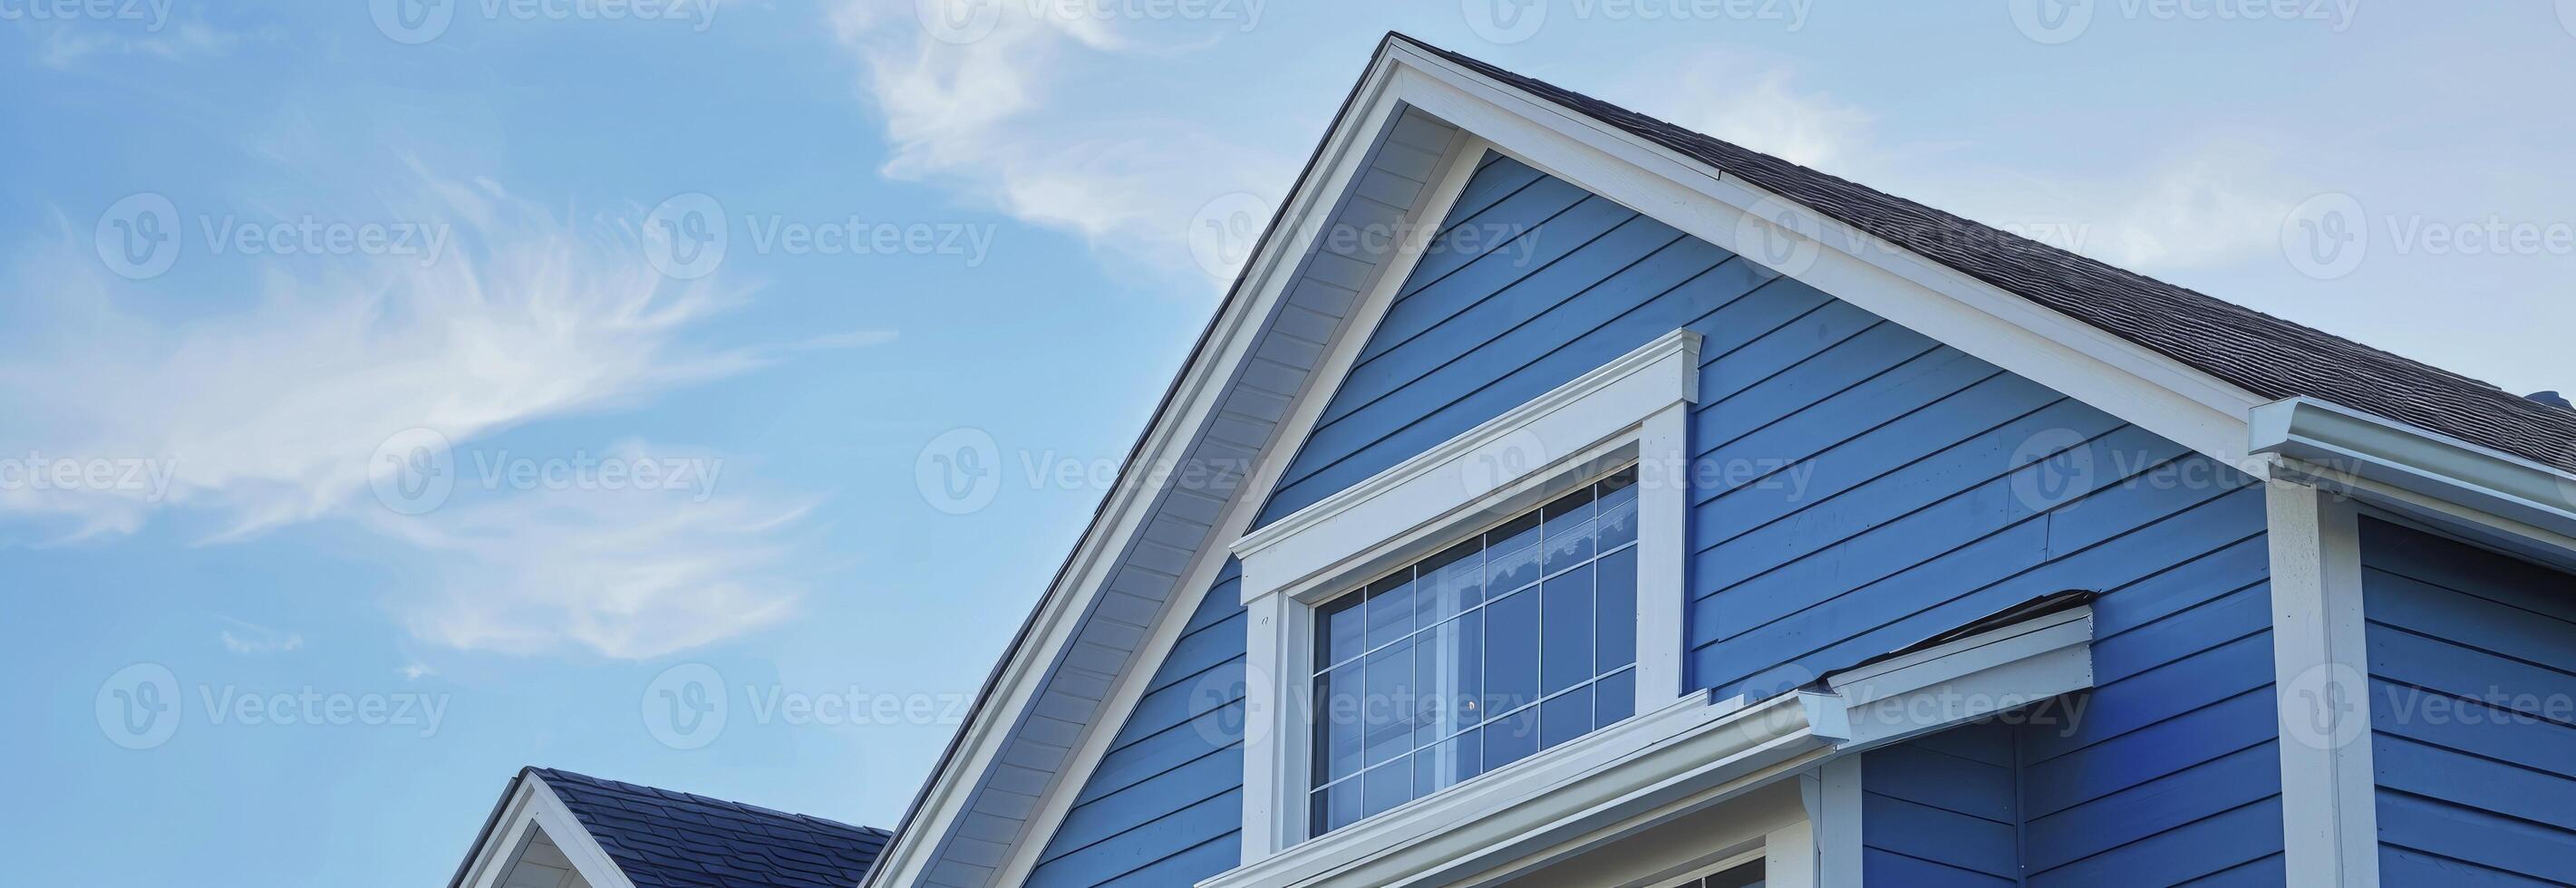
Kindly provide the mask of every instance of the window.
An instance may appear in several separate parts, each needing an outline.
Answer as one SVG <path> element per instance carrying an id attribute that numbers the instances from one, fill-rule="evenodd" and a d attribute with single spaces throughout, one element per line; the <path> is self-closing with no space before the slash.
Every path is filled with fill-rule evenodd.
<path id="1" fill-rule="evenodd" d="M 1309 835 L 1321 835 L 1629 717 L 1636 712 L 1637 473 L 1631 465 L 1316 607 L 1312 684 L 1316 709 Z"/>
<path id="2" fill-rule="evenodd" d="M 1658 888 L 1761 888 L 1765 885 L 1766 865 L 1764 860 L 1756 858 L 1750 862 L 1730 866 L 1722 864 L 1712 872 L 1707 872 L 1675 882 L 1659 885 Z"/>
<path id="3" fill-rule="evenodd" d="M 1235 542 L 1248 621 L 1244 828 L 1247 860 L 1268 859 L 1319 837 L 1366 835 L 1392 809 L 1544 771 L 1611 734 L 1601 728 L 1688 701 L 1682 674 L 1690 406 L 1696 400 L 1698 336 L 1680 329 L 1327 498 L 1255 530 Z"/>

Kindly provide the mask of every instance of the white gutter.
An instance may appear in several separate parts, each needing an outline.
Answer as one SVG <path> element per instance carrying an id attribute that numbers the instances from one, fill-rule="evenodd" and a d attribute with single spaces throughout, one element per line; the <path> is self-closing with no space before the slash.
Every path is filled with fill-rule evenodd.
<path id="1" fill-rule="evenodd" d="M 2403 423 L 2304 396 L 2264 404 L 2249 413 L 2250 453 L 2273 454 L 2428 497 L 2457 504 L 2569 536 L 2576 536 L 2576 476 L 2532 461 Z"/>

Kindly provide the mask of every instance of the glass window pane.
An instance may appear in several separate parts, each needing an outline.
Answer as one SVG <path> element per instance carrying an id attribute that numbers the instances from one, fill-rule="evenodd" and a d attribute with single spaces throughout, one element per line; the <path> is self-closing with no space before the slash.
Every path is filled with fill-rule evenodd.
<path id="1" fill-rule="evenodd" d="M 1585 565 L 1547 579 L 1542 586 L 1543 600 L 1541 622 L 1542 642 L 1539 653 L 1542 676 L 1541 693 L 1552 693 L 1586 682 L 1595 676 L 1593 654 L 1594 568 Z"/>
<path id="2" fill-rule="evenodd" d="M 1603 678 L 1594 686 L 1595 729 L 1634 716 L 1636 700 L 1635 670 L 1629 669 Z"/>
<path id="3" fill-rule="evenodd" d="M 1761 888 L 1765 883 L 1765 862 L 1757 860 L 1709 877 L 1698 883 L 1697 888 Z"/>
<path id="4" fill-rule="evenodd" d="M 1364 773 L 1360 781 L 1363 785 L 1363 817 L 1376 815 L 1412 799 L 1413 774 L 1410 762 L 1400 758 Z"/>
<path id="5" fill-rule="evenodd" d="M 1355 779 L 1325 787 L 1313 793 L 1310 826 L 1311 834 L 1320 835 L 1358 821 L 1362 816 L 1361 782 Z"/>
<path id="6" fill-rule="evenodd" d="M 1417 567 L 1416 608 L 1416 624 L 1427 626 L 1481 604 L 1483 585 L 1483 562 L 1481 541 L 1472 539 L 1424 562 Z"/>
<path id="7" fill-rule="evenodd" d="M 1484 613 L 1486 662 L 1484 679 L 1487 713 L 1500 713 L 1539 698 L 1539 591 L 1531 589 L 1515 593 L 1488 605 Z"/>
<path id="8" fill-rule="evenodd" d="M 1637 493 L 1632 470 L 1600 483 L 1602 492 L 1597 504 L 1598 522 L 1598 545 L 1601 550 L 1606 551 L 1634 541 L 1636 537 Z"/>
<path id="9" fill-rule="evenodd" d="M 1630 548 L 1601 558 L 1594 567 L 1596 579 L 1596 639 L 1594 673 L 1605 673 L 1635 663 L 1638 632 L 1636 610 L 1637 550 Z M 1680 631 L 1658 627 L 1656 631 Z"/>
<path id="10" fill-rule="evenodd" d="M 1315 662 L 1318 667 L 1327 667 L 1354 656 L 1364 650 L 1365 628 L 1363 606 L 1366 596 L 1354 594 L 1341 597 L 1318 608 L 1317 648 Z"/>
<path id="11" fill-rule="evenodd" d="M 1372 584 L 1367 590 L 1367 645 L 1373 648 L 1410 634 L 1413 630 L 1413 586 L 1410 568 Z"/>
<path id="12" fill-rule="evenodd" d="M 1405 640 L 1371 653 L 1364 658 L 1365 697 L 1362 701 L 1360 722 L 1365 728 L 1366 761 L 1373 765 L 1410 751 L 1413 728 L 1412 714 L 1417 704 L 1414 693 L 1412 640 Z"/>
<path id="13" fill-rule="evenodd" d="M 1552 748 L 1589 733 L 1594 727 L 1593 699 L 1594 687 L 1585 686 L 1548 700 L 1541 705 L 1541 749 Z"/>
<path id="14" fill-rule="evenodd" d="M 1537 751 L 1539 706 L 1529 706 L 1495 720 L 1481 730 L 1484 739 L 1483 756 L 1484 771 L 1489 772 L 1531 755 Z"/>
<path id="15" fill-rule="evenodd" d="M 1417 710 L 1415 746 L 1427 745 L 1474 725 L 1481 715 L 1475 700 L 1482 690 L 1482 633 L 1483 611 L 1475 612 L 1437 626 L 1418 637 L 1414 644 L 1416 690 L 1421 700 Z"/>
<path id="16" fill-rule="evenodd" d="M 1315 678 L 1315 692 L 1319 707 L 1316 718 L 1318 733 L 1316 748 L 1317 770 L 1322 782 L 1339 779 L 1357 773 L 1362 763 L 1364 748 L 1364 736 L 1360 720 L 1359 665 L 1353 664 Z"/>
<path id="17" fill-rule="evenodd" d="M 1544 554 L 1544 571 L 1552 573 L 1594 557 L 1596 528 L 1593 518 L 1592 489 L 1588 487 L 1546 506 L 1542 543 Z"/>
<path id="18" fill-rule="evenodd" d="M 1508 593 L 1539 579 L 1538 544 L 1540 516 L 1536 513 L 1529 513 L 1485 534 L 1486 590 L 1489 597 Z"/>
<path id="19" fill-rule="evenodd" d="M 1482 756 L 1481 740 L 1477 732 L 1472 731 L 1425 748 L 1415 753 L 1412 761 L 1415 778 L 1414 793 L 1418 797 L 1439 791 L 1480 773 Z"/>

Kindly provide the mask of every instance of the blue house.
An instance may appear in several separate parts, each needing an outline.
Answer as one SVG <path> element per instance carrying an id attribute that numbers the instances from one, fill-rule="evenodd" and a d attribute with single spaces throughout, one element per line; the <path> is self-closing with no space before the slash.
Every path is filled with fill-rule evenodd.
<path id="1" fill-rule="evenodd" d="M 2525 397 L 2036 243 L 1392 34 L 1356 85 L 1130 456 L 1127 467 L 862 884 L 869 888 L 1377 886 L 1794 886 L 2535 885 L 2576 883 L 2576 413 L 2554 396 Z"/>

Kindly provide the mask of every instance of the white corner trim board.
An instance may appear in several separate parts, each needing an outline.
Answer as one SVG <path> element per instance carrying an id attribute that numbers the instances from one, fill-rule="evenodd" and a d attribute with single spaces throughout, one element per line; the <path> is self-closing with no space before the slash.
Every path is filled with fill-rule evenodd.
<path id="1" fill-rule="evenodd" d="M 2277 481 L 2267 487 L 2266 499 L 2281 772 L 2285 871 L 2290 883 L 2374 888 L 2379 884 L 2374 772 L 2357 507 L 2352 501 L 2313 487 Z"/>
<path id="2" fill-rule="evenodd" d="M 2266 404 L 2251 411 L 2250 452 L 2273 454 L 2323 469 L 2478 510 L 2566 537 L 2576 535 L 2576 475 L 2420 428 L 2312 398 L 2298 397 Z"/>
<path id="3" fill-rule="evenodd" d="M 1491 884 L 1539 869 L 1803 773 L 1812 777 L 1810 810 L 1825 817 L 1793 837 L 1814 849 L 1814 881 L 1774 880 L 1779 885 L 1838 885 L 1858 873 L 1860 775 L 1856 755 L 1874 747 L 1948 728 L 2093 685 L 2090 606 L 2045 615 L 1827 677 L 1829 692 L 1795 691 L 1758 702 L 1693 695 L 1340 830 L 1285 848 L 1198 884 L 1200 888 L 1219 888 Z"/>

